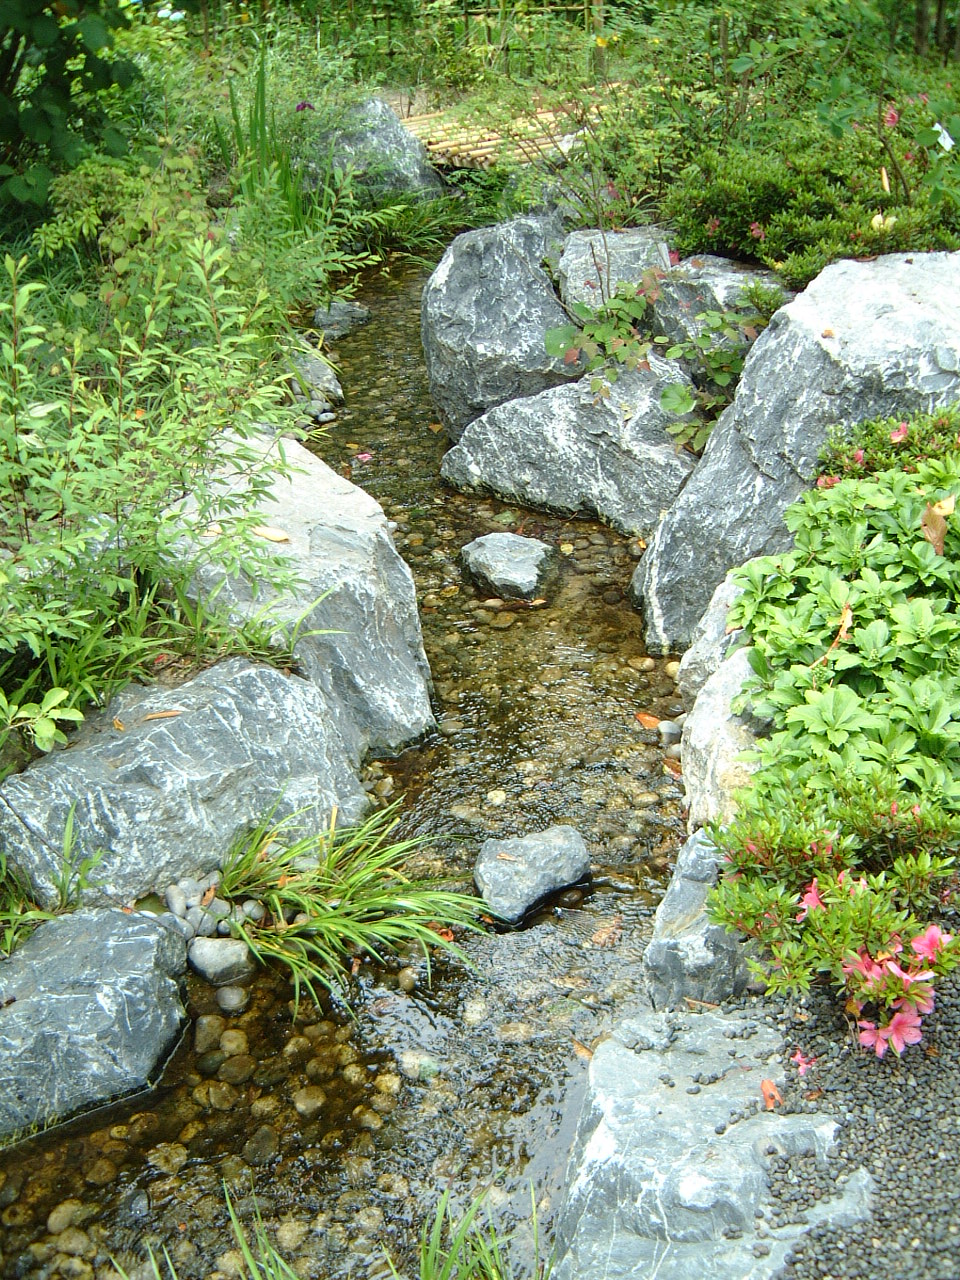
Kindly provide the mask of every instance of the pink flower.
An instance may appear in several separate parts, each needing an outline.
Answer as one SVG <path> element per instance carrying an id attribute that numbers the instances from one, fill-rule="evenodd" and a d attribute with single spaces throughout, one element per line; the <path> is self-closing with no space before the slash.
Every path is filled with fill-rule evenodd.
<path id="1" fill-rule="evenodd" d="M 890 1020 L 886 1027 L 882 1029 L 894 1050 L 899 1056 L 907 1045 L 919 1043 L 922 1038 L 921 1021 L 919 1014 L 914 1010 L 908 1008 L 898 1009 Z"/>
<path id="2" fill-rule="evenodd" d="M 890 432 L 890 439 L 891 443 L 897 444 L 906 440 L 909 434 L 909 427 L 906 422 L 902 422 L 898 427 Z"/>
<path id="3" fill-rule="evenodd" d="M 676 250 L 669 250 L 669 260 L 671 265 L 674 266 L 678 265 L 680 261 L 680 253 Z"/>
<path id="4" fill-rule="evenodd" d="M 921 982 L 931 980 L 936 976 L 932 970 L 913 970 L 905 971 L 894 961 L 888 961 L 884 964 L 888 972 L 902 981 L 907 989 L 915 982 Z"/>
<path id="5" fill-rule="evenodd" d="M 864 461 L 864 453 L 863 449 L 858 449 L 854 451 L 853 458 L 854 462 L 858 465 L 862 465 Z"/>
<path id="6" fill-rule="evenodd" d="M 886 126 L 892 128 L 898 123 L 899 114 L 892 104 L 886 111 L 883 117 L 883 121 Z"/>
<path id="7" fill-rule="evenodd" d="M 750 224 L 749 230 L 752 237 L 761 241 L 765 239 L 765 232 L 758 222 L 755 221 Z"/>
<path id="8" fill-rule="evenodd" d="M 863 980 L 863 987 L 866 989 L 883 979 L 884 975 L 883 966 L 874 960 L 862 946 L 857 953 L 856 958 L 842 963 L 842 971 L 847 978 L 857 973 Z"/>
<path id="9" fill-rule="evenodd" d="M 860 1029 L 859 1036 L 860 1044 L 864 1047 L 874 1049 L 878 1058 L 883 1058 L 887 1047 L 886 1028 L 879 1028 L 870 1020 L 859 1020 L 857 1025 Z"/>
<path id="10" fill-rule="evenodd" d="M 904 153 L 904 160 L 909 162 L 914 159 L 913 153 L 909 150 Z"/>
<path id="11" fill-rule="evenodd" d="M 719 219 L 715 217 L 711 217 L 705 224 L 705 228 L 708 235 L 715 235 L 719 229 L 720 225 Z"/>
<path id="12" fill-rule="evenodd" d="M 828 489 L 833 487 L 840 482 L 840 477 L 837 475 L 830 476 L 822 475 L 817 480 L 817 488 L 822 489 Z"/>
<path id="13" fill-rule="evenodd" d="M 921 985 L 917 988 L 912 990 L 907 994 L 893 1001 L 892 1005 L 894 1009 L 913 1008 L 920 1014 L 925 1015 L 933 1011 L 935 1007 L 935 991 L 931 986 Z"/>
<path id="14" fill-rule="evenodd" d="M 916 954 L 931 962 L 935 961 L 941 948 L 953 940 L 953 935 L 945 933 L 935 924 L 931 924 L 924 932 L 911 940 L 911 947 Z"/>
<path id="15" fill-rule="evenodd" d="M 816 1055 L 808 1059 L 804 1056 L 799 1048 L 794 1053 L 789 1060 L 797 1065 L 799 1075 L 803 1077 L 807 1071 L 815 1064 L 817 1060 Z"/>
<path id="16" fill-rule="evenodd" d="M 364 463 L 372 460 L 373 456 L 370 452 L 362 452 L 355 455 L 354 461 Z"/>
<path id="17" fill-rule="evenodd" d="M 807 888 L 800 900 L 801 910 L 796 917 L 797 921 L 803 921 L 812 910 L 823 909 L 824 904 L 819 894 L 817 878 L 815 877 Z"/>
<path id="18" fill-rule="evenodd" d="M 295 112 L 302 112 L 306 110 L 315 110 L 314 105 L 308 101 L 301 101 L 295 105 Z"/>
<path id="19" fill-rule="evenodd" d="M 929 102 L 929 98 L 927 93 L 923 92 L 918 95 L 919 101 L 925 105 Z"/>
<path id="20" fill-rule="evenodd" d="M 891 817 L 895 817 L 898 813 L 899 807 L 897 802 L 893 801 L 890 807 L 890 811 Z"/>

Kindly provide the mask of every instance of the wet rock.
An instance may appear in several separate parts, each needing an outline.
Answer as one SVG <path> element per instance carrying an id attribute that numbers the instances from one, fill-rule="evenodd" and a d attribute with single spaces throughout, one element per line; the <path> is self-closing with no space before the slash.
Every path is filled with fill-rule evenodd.
<path id="1" fill-rule="evenodd" d="M 327 305 L 316 309 L 312 321 L 314 328 L 321 331 L 325 340 L 335 340 L 355 331 L 369 321 L 372 313 L 369 308 L 357 302 L 348 300 L 333 300 Z"/>
<path id="2" fill-rule="evenodd" d="M 200 976 L 215 986 L 230 984 L 252 977 L 256 970 L 256 962 L 246 944 L 238 939 L 208 938 L 197 938 L 188 947 L 188 959 L 191 966 Z"/>
<path id="3" fill-rule="evenodd" d="M 187 1151 L 181 1143 L 162 1143 L 145 1154 L 146 1162 L 164 1174 L 176 1174 L 187 1161 Z"/>
<path id="4" fill-rule="evenodd" d="M 301 673 L 320 688 L 351 760 L 376 751 L 393 752 L 425 733 L 434 723 L 430 705 L 430 674 L 424 650 L 412 573 L 396 550 L 384 512 L 377 502 L 294 441 L 283 442 L 287 462 L 297 470 L 288 481 L 276 479 L 258 511 L 265 523 L 286 533 L 288 540 L 271 547 L 287 559 L 298 582 L 277 596 L 261 582 L 256 589 L 244 578 L 230 577 L 211 565 L 197 575 L 197 589 L 203 594 L 216 592 L 218 604 L 240 619 L 260 615 L 269 601 L 274 625 L 300 629 L 294 649 Z M 341 807 L 341 820 L 353 820 Z"/>
<path id="5" fill-rule="evenodd" d="M 555 560 L 555 552 L 549 545 L 539 540 L 510 533 L 492 533 L 475 539 L 464 546 L 461 552 L 465 568 L 483 589 L 505 598 L 530 599 L 539 594 Z"/>
<path id="6" fill-rule="evenodd" d="M 755 269 L 714 255 L 698 255 L 686 259 L 668 270 L 658 283 L 651 301 L 651 322 L 654 332 L 665 336 L 675 343 L 696 342 L 707 330 L 703 322 L 696 319 L 698 315 L 707 311 L 752 313 L 753 309 L 744 296 L 744 291 L 754 285 L 779 292 L 784 304 L 795 296 L 783 290 L 772 272 Z M 749 338 L 744 334 L 737 342 L 724 338 L 721 344 L 728 347 L 734 345 L 745 350 L 750 344 Z"/>
<path id="7" fill-rule="evenodd" d="M 372 97 L 364 102 L 346 107 L 332 134 L 323 135 L 318 141 L 316 155 L 312 167 L 312 180 L 322 186 L 331 165 L 343 170 L 350 169 L 357 185 L 379 199 L 394 195 L 419 196 L 433 199 L 443 193 L 443 184 L 431 165 L 424 145 L 402 126 L 397 116 L 387 102 Z"/>
<path id="8" fill-rule="evenodd" d="M 768 1152 L 808 1153 L 823 1163 L 838 1126 L 824 1115 L 749 1113 L 749 1103 L 758 1097 L 762 1077 L 784 1084 L 778 1060 L 780 1032 L 725 1013 L 707 1011 L 694 1015 L 647 1013 L 624 1021 L 597 1048 L 590 1063 L 587 1092 L 568 1168 L 566 1196 L 558 1224 L 556 1280 L 603 1276 L 608 1280 L 657 1275 L 675 1280 L 764 1280 L 779 1273 L 790 1245 L 807 1226 L 798 1224 L 764 1226 L 764 1241 L 771 1250 L 760 1265 L 754 1253 L 757 1217 L 771 1201 Z M 870 1212 L 870 1178 L 863 1171 L 851 1177 L 841 1197 L 810 1210 L 809 1221 L 852 1222 Z M 675 1086 L 695 1078 L 713 1080 L 695 1093 Z M 732 1112 L 745 1117 L 731 1124 Z"/>
<path id="9" fill-rule="evenodd" d="M 44 923 L 0 967 L 0 1000 L 10 1001 L 0 1017 L 0 1136 L 65 1118 L 74 1112 L 144 1087 L 176 1043 L 184 1016 L 177 985 L 184 968 L 185 943 L 180 936 L 157 925 L 152 917 L 113 910 L 82 910 Z"/>
<path id="10" fill-rule="evenodd" d="M 558 824 L 542 832 L 524 837 L 486 840 L 481 847 L 474 872 L 476 885 L 490 910 L 508 923 L 517 923 L 537 903 L 554 891 L 568 887 L 589 874 L 590 860 L 583 838 L 573 827 Z"/>
<path id="11" fill-rule="evenodd" d="M 619 283 L 639 285 L 646 271 L 665 272 L 670 268 L 669 249 L 662 228 L 645 227 L 622 232 L 603 232 L 596 230 L 574 231 L 566 237 L 559 262 L 558 271 L 561 298 L 568 307 L 581 302 L 595 311 L 616 292 Z"/>
<path id="12" fill-rule="evenodd" d="M 749 665 L 749 648 L 742 648 L 725 658 L 700 689 L 692 709 L 685 720 L 682 737 L 683 776 L 688 807 L 688 830 L 692 832 L 708 821 L 729 819 L 736 810 L 736 792 L 747 783 L 758 765 L 741 759 L 742 753 L 756 745 L 758 725 L 749 715 L 733 712 L 732 705 L 753 673 Z"/>
<path id="13" fill-rule="evenodd" d="M 697 696 L 709 677 L 717 670 L 728 651 L 741 635 L 741 630 L 729 631 L 727 619 L 728 610 L 742 592 L 734 583 L 730 574 L 717 587 L 706 610 L 692 633 L 690 647 L 682 656 L 677 678 L 678 689 L 685 708 L 689 711 L 693 706 Z"/>
<path id="14" fill-rule="evenodd" d="M 292 360 L 298 376 L 296 387 L 303 386 L 309 398 L 329 406 L 344 404 L 344 394 L 339 381 L 329 362 L 317 351 L 303 343 L 292 354 Z"/>
<path id="15" fill-rule="evenodd" d="M 525 217 L 460 235 L 449 246 L 422 294 L 421 332 L 431 394 L 439 416 L 452 440 L 457 440 L 467 424 L 488 409 L 520 396 L 527 396 L 568 380 L 582 372 L 545 353 L 546 330 L 568 322 L 541 264 L 551 243 L 558 238 L 556 225 L 548 219 Z"/>
<path id="16" fill-rule="evenodd" d="M 226 1027 L 225 1019 L 215 1014 L 207 1014 L 199 1016 L 196 1020 L 194 1028 L 194 1052 L 199 1056 L 219 1047 L 221 1037 Z"/>
<path id="17" fill-rule="evenodd" d="M 56 1206 L 48 1216 L 46 1226 L 47 1232 L 52 1235 L 57 1235 L 83 1220 L 84 1214 L 84 1207 L 83 1202 L 75 1198 L 69 1198 Z"/>
<path id="18" fill-rule="evenodd" d="M 691 836 L 680 851 L 668 889 L 656 912 L 653 936 L 644 953 L 643 966 L 649 995 L 656 1009 L 680 1006 L 685 998 L 715 1003 L 744 992 L 750 979 L 742 939 L 710 921 L 705 910 L 708 892 L 716 883 L 721 855 L 701 830 Z"/>
<path id="19" fill-rule="evenodd" d="M 554 387 L 492 409 L 466 426 L 457 445 L 442 459 L 441 474 L 451 483 L 463 489 L 490 489 L 501 496 L 558 512 L 593 512 L 622 532 L 650 535 L 694 468 L 693 457 L 677 450 L 665 426 L 674 419 L 660 408 L 660 394 L 666 384 L 689 384 L 689 379 L 676 363 L 651 355 L 648 369 L 621 373 L 607 398 L 594 393 L 587 379 L 573 386 Z"/>
<path id="20" fill-rule="evenodd" d="M 243 987 L 229 985 L 217 989 L 216 1000 L 218 1005 L 226 1014 L 234 1014 L 242 1012 L 250 1002 L 250 993 Z"/>
<path id="21" fill-rule="evenodd" d="M 326 1105 L 327 1097 L 323 1088 L 317 1085 L 308 1085 L 297 1091 L 293 1096 L 294 1106 L 300 1116 L 307 1120 L 311 1120 L 321 1113 Z"/>
<path id="22" fill-rule="evenodd" d="M 250 1165 L 257 1167 L 268 1164 L 277 1156 L 279 1149 L 279 1137 L 275 1129 L 269 1125 L 261 1125 L 247 1141 L 242 1148 L 243 1159 Z"/>
<path id="23" fill-rule="evenodd" d="M 664 519 L 637 570 L 630 590 L 644 610 L 648 649 L 660 653 L 684 649 L 714 590 L 731 567 L 759 554 L 773 554 L 791 545 L 782 512 L 811 484 L 828 428 L 878 416 L 928 411 L 956 400 L 960 394 L 960 254 L 885 255 L 872 262 L 841 261 L 828 266 L 795 300 L 779 310 L 749 352 L 733 404 L 720 417 L 695 472 Z"/>
<path id="24" fill-rule="evenodd" d="M 279 798 L 282 814 L 304 809 L 323 825 L 336 803 L 357 817 L 368 803 L 351 765 L 358 764 L 337 730 L 322 692 L 308 681 L 237 658 L 214 666 L 176 689 L 128 687 L 103 712 L 89 717 L 69 751 L 51 753 L 0 785 L 0 837 L 9 865 L 27 880 L 41 905 L 57 905 L 65 827 L 72 813 L 76 859 L 101 854 L 82 897 L 89 901 L 127 902 L 152 890 L 160 892 L 189 868 L 218 866 L 236 838 L 253 827 Z"/>

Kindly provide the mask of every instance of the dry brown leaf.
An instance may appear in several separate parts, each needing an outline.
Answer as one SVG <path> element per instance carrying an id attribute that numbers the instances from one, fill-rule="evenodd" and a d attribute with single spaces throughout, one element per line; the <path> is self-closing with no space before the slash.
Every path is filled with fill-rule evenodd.
<path id="1" fill-rule="evenodd" d="M 254 527 L 251 531 L 254 535 L 269 541 L 280 543 L 290 541 L 290 535 L 281 529 L 272 526 L 264 525 L 259 525 Z"/>
<path id="2" fill-rule="evenodd" d="M 592 1059 L 594 1053 L 591 1049 L 576 1038 L 572 1037 L 572 1042 L 576 1055 L 588 1061 Z"/>
<path id="3" fill-rule="evenodd" d="M 660 717 L 648 712 L 643 711 L 635 712 L 635 718 L 644 728 L 651 729 L 655 729 L 660 723 Z"/>
<path id="4" fill-rule="evenodd" d="M 675 778 L 680 778 L 682 775 L 682 767 L 680 762 L 666 756 L 663 761 L 663 766 L 664 772 L 668 773 Z"/>
<path id="5" fill-rule="evenodd" d="M 216 895 L 216 887 L 211 885 L 206 889 L 201 897 L 200 903 L 201 907 L 206 907 L 213 899 Z"/>
<path id="6" fill-rule="evenodd" d="M 496 855 L 498 860 L 503 860 L 511 862 L 516 862 L 520 860 L 517 856 L 502 852 L 501 852 Z"/>
<path id="7" fill-rule="evenodd" d="M 175 710 L 171 710 L 149 713 L 143 717 L 143 722 L 178 717 L 183 713 L 181 709 Z"/>
<path id="8" fill-rule="evenodd" d="M 852 607 L 848 604 L 844 604 L 842 609 L 840 625 L 838 636 L 838 640 L 846 640 L 849 634 L 849 630 L 852 620 Z"/>
<path id="9" fill-rule="evenodd" d="M 613 947 L 619 942 L 622 936 L 622 926 L 623 918 L 622 914 L 618 913 L 611 918 L 609 922 L 599 927 L 593 934 L 591 940 L 593 944 L 599 947 Z"/>
<path id="10" fill-rule="evenodd" d="M 435 422 L 427 423 L 428 428 L 431 432 L 436 433 L 442 432 L 444 428 L 442 423 Z"/>
<path id="11" fill-rule="evenodd" d="M 763 1079 L 760 1085 L 761 1091 L 765 1104 L 767 1110 L 773 1110 L 777 1104 L 782 1105 L 783 1101 L 782 1097 L 776 1085 L 772 1080 Z"/>
<path id="12" fill-rule="evenodd" d="M 114 717 L 112 722 L 113 726 L 116 730 L 121 732 L 125 730 L 125 726 L 123 722 L 118 717 Z"/>
<path id="13" fill-rule="evenodd" d="M 834 330 L 831 328 L 825 328 L 822 332 L 822 338 L 834 338 L 835 336 Z"/>
<path id="14" fill-rule="evenodd" d="M 921 519 L 921 529 L 924 537 L 931 545 L 937 555 L 943 555 L 947 527 L 944 515 L 936 510 L 936 504 L 928 503 Z"/>

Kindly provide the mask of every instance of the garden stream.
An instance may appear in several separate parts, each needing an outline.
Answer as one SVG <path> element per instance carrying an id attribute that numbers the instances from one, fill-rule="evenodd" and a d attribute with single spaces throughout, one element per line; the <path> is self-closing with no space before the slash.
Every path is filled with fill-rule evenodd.
<path id="1" fill-rule="evenodd" d="M 385 1248 L 408 1275 L 419 1231 L 448 1185 L 460 1208 L 484 1188 L 498 1222 L 527 1232 L 532 1186 L 545 1238 L 558 1200 L 591 1047 L 616 1012 L 640 996 L 639 964 L 668 859 L 682 841 L 681 790 L 665 766 L 657 735 L 635 713 L 675 716 L 681 709 L 664 662 L 644 655 L 640 619 L 624 596 L 639 548 L 598 523 L 531 512 L 445 489 L 438 477 L 445 439 L 434 418 L 418 341 L 422 268 L 398 266 L 367 280 L 361 299 L 375 312 L 371 324 L 338 344 L 336 354 L 349 401 L 315 447 L 328 463 L 376 497 L 396 524 L 395 541 L 415 574 L 427 652 L 436 685 L 439 732 L 399 758 L 368 763 L 367 786 L 383 802 L 404 796 L 398 836 L 431 836 L 415 867 L 467 887 L 480 841 L 571 822 L 584 835 L 595 867 L 591 887 L 562 893 L 521 930 L 465 939 L 473 968 L 437 957 L 429 978 L 422 956 L 401 957 L 386 970 L 363 966 L 353 980 L 352 1015 L 339 1003 L 291 1017 L 290 986 L 270 975 L 255 983 L 246 1010 L 225 1018 L 204 982 L 187 982 L 192 1024 L 154 1091 L 35 1138 L 0 1155 L 0 1275 L 107 1280 L 115 1260 L 132 1275 L 148 1276 L 147 1247 L 168 1255 L 182 1278 L 238 1273 L 242 1266 L 225 1209 L 224 1185 L 248 1226 L 258 1206 L 269 1235 L 301 1277 L 386 1277 Z M 561 574 L 547 602 L 530 607 L 486 601 L 460 574 L 458 550 L 475 536 L 504 529 L 534 535 L 560 548 Z"/>

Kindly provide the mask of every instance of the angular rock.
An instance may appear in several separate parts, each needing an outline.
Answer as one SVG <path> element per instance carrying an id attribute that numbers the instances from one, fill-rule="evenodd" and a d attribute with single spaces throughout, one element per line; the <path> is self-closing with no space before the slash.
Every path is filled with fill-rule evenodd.
<path id="1" fill-rule="evenodd" d="M 458 439 L 465 425 L 487 410 L 519 396 L 528 396 L 578 376 L 583 371 L 545 353 L 545 332 L 569 321 L 541 264 L 558 234 L 556 224 L 546 218 L 521 217 L 506 223 L 461 234 L 452 242 L 422 291 L 421 332 L 431 394 L 440 418 L 452 440 Z"/>
<path id="2" fill-rule="evenodd" d="M 748 267 L 724 258 L 708 255 L 700 255 L 683 260 L 664 275 L 651 302 L 651 323 L 655 333 L 664 335 L 674 342 L 696 341 L 706 330 L 706 326 L 695 317 L 706 311 L 752 311 L 750 305 L 744 298 L 744 291 L 754 285 L 780 292 L 784 304 L 795 295 L 782 289 L 773 273 Z M 750 345 L 745 336 L 738 345 L 744 348 Z"/>
<path id="3" fill-rule="evenodd" d="M 316 309 L 313 316 L 313 327 L 322 332 L 325 339 L 336 340 L 353 332 L 367 323 L 370 319 L 372 314 L 369 308 L 359 303 L 350 300 L 334 299 L 327 305 Z"/>
<path id="4" fill-rule="evenodd" d="M 748 783 L 758 765 L 739 758 L 756 744 L 758 724 L 747 714 L 734 713 L 732 705 L 753 673 L 749 665 L 749 648 L 745 647 L 726 657 L 700 689 L 693 707 L 684 722 L 681 746 L 686 801 L 689 809 L 688 830 L 692 832 L 708 821 L 728 821 L 736 811 L 735 793 Z"/>
<path id="5" fill-rule="evenodd" d="M 197 937 L 189 945 L 187 955 L 190 967 L 212 985 L 220 987 L 243 982 L 252 977 L 256 971 L 256 962 L 245 942 L 240 939 L 205 937 Z"/>
<path id="6" fill-rule="evenodd" d="M 457 445 L 445 455 L 440 470 L 445 479 L 460 488 L 490 490 L 505 498 L 565 513 L 591 512 L 624 533 L 650 535 L 694 468 L 693 456 L 677 449 L 665 426 L 677 420 L 660 409 L 659 396 L 666 383 L 691 384 L 677 364 L 651 355 L 648 369 L 622 373 L 611 387 L 608 399 L 593 393 L 588 378 L 572 386 L 558 387 L 496 407 L 467 425 Z"/>
<path id="7" fill-rule="evenodd" d="M 8 1002 L 0 1015 L 0 1138 L 62 1120 L 79 1111 L 148 1086 L 177 1042 L 185 1017 L 177 986 L 185 967 L 185 942 L 179 935 L 160 926 L 152 916 L 111 910 L 83 910 L 46 922 L 0 966 L 0 1001 Z"/>
<path id="8" fill-rule="evenodd" d="M 727 614 L 731 606 L 742 593 L 729 574 L 716 589 L 705 612 L 697 624 L 691 637 L 690 647 L 683 655 L 677 677 L 677 686 L 686 711 L 691 710 L 698 694 L 708 678 L 717 670 L 731 646 L 740 637 L 741 629 L 728 630 Z"/>
<path id="9" fill-rule="evenodd" d="M 379 199 L 399 195 L 435 198 L 443 194 L 443 184 L 430 162 L 424 145 L 403 127 L 393 109 L 383 100 L 372 98 L 347 108 L 333 133 L 319 139 L 314 166 L 317 178 L 321 183 L 329 167 L 352 171 L 354 183 Z"/>
<path id="10" fill-rule="evenodd" d="M 464 565 L 469 573 L 484 589 L 497 596 L 509 598 L 531 599 L 539 593 L 555 559 L 555 550 L 547 544 L 536 539 L 509 533 L 493 533 L 473 540 L 462 548 L 461 554 Z"/>
<path id="11" fill-rule="evenodd" d="M 344 404 L 344 395 L 341 385 L 331 365 L 315 350 L 304 345 L 302 349 L 295 351 L 291 357 L 300 379 L 307 389 L 306 394 L 309 399 L 323 402 L 331 406 Z"/>
<path id="12" fill-rule="evenodd" d="M 575 828 L 565 825 L 556 825 L 540 833 L 523 837 L 486 840 L 481 847 L 474 872 L 475 883 L 489 909 L 508 923 L 518 923 L 529 909 L 551 893 L 576 883 L 589 874 L 590 860 L 584 841 Z"/>
<path id="13" fill-rule="evenodd" d="M 619 283 L 640 284 L 646 271 L 665 272 L 670 270 L 669 249 L 663 228 L 645 227 L 621 232 L 602 232 L 598 230 L 575 231 L 566 236 L 558 268 L 560 294 L 564 304 L 571 307 L 576 303 L 582 303 L 595 310 L 600 308 L 616 291 Z"/>
<path id="14" fill-rule="evenodd" d="M 768 1280 L 781 1271 L 787 1251 L 807 1225 L 779 1225 L 768 1213 L 763 1222 L 769 1253 L 754 1252 L 757 1211 L 770 1205 L 770 1157 L 807 1153 L 825 1165 L 838 1125 L 821 1114 L 782 1115 L 755 1110 L 763 1078 L 783 1085 L 783 1071 L 776 1056 L 781 1047 L 777 1032 L 742 1017 L 707 1010 L 696 1014 L 648 1013 L 626 1020 L 597 1046 L 590 1063 L 586 1095 L 568 1167 L 566 1193 L 558 1224 L 556 1280 L 653 1280 Z M 863 1170 L 852 1174 L 840 1199 L 820 1203 L 806 1214 L 809 1223 L 851 1224 L 869 1214 L 873 1181 Z M 745 1111 L 747 1117 L 731 1124 L 731 1113 Z"/>
<path id="15" fill-rule="evenodd" d="M 176 689 L 128 687 L 100 714 L 88 718 L 69 750 L 53 752 L 0 785 L 0 841 L 11 869 L 23 875 L 40 905 L 56 907 L 60 897 L 66 824 L 73 810 L 73 863 L 98 857 L 82 896 L 86 902 L 126 903 L 151 892 L 161 893 L 185 873 L 219 868 L 232 843 L 277 804 L 277 817 L 303 809 L 305 826 L 327 825 L 332 807 L 337 804 L 345 822 L 358 819 L 368 803 L 355 772 L 360 758 L 345 746 L 322 692 L 307 680 L 236 658 L 209 669 Z"/>
<path id="16" fill-rule="evenodd" d="M 270 604 L 270 619 L 278 628 L 299 629 L 294 651 L 303 674 L 321 689 L 351 758 L 372 751 L 391 753 L 426 733 L 434 724 L 430 703 L 431 679 L 422 639 L 413 576 L 395 548 L 386 516 L 377 502 L 294 441 L 284 441 L 284 454 L 295 471 L 289 480 L 274 479 L 270 496 L 257 507 L 264 522 L 288 537 L 270 548 L 288 560 L 299 581 L 279 594 L 261 582 L 255 592 L 248 579 L 227 576 L 217 564 L 209 564 L 197 573 L 196 589 L 201 595 L 214 594 L 219 607 L 226 606 L 237 620 L 262 616 L 266 602 Z M 243 485 L 240 477 L 223 481 L 226 487 Z"/>
<path id="17" fill-rule="evenodd" d="M 652 654 L 684 650 L 716 586 L 731 568 L 756 555 L 777 553 L 791 544 L 782 513 L 812 481 L 829 426 L 881 416 L 932 410 L 960 398 L 960 252 L 885 256 L 871 262 L 842 261 L 827 267 L 804 292 L 777 313 L 749 352 L 733 404 L 721 415 L 695 472 L 664 519 L 635 574 L 631 592 L 645 612 L 647 647 Z"/>
<path id="18" fill-rule="evenodd" d="M 704 832 L 699 831 L 688 839 L 678 855 L 674 871 L 666 893 L 657 909 L 653 935 L 643 957 L 644 972 L 652 1004 L 658 1009 L 677 1007 L 686 999 L 715 1003 L 743 993 L 751 978 L 745 960 L 743 939 L 708 920 L 705 908 L 708 893 L 717 880 L 720 856 Z"/>

